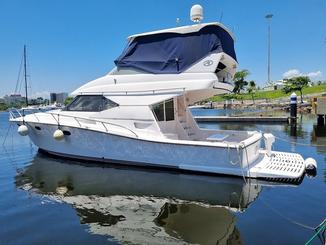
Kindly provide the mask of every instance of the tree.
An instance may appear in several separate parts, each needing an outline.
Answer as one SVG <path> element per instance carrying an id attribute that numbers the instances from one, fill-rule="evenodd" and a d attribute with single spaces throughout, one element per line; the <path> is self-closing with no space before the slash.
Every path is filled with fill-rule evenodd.
<path id="1" fill-rule="evenodd" d="M 64 102 L 64 105 L 67 105 L 71 103 L 73 99 L 73 97 L 70 97 L 70 96 L 66 98 Z"/>
<path id="2" fill-rule="evenodd" d="M 245 86 L 249 85 L 247 84 L 249 83 L 245 80 L 248 75 L 250 74 L 248 70 L 244 69 L 245 70 L 241 70 L 235 73 L 233 80 L 235 85 L 233 91 L 236 94 L 238 94 L 242 91 L 240 90 L 244 90 Z"/>
<path id="3" fill-rule="evenodd" d="M 305 76 L 297 76 L 299 77 L 294 77 L 287 80 L 286 81 L 283 90 L 286 93 L 291 93 L 289 92 L 299 91 L 300 93 L 301 103 L 303 103 L 303 91 L 302 93 L 303 88 L 308 86 L 311 81 L 309 77 Z"/>
<path id="4" fill-rule="evenodd" d="M 0 111 L 4 111 L 8 109 L 9 106 L 6 104 L 2 102 L 0 102 Z"/>
<path id="5" fill-rule="evenodd" d="M 255 95 L 256 89 L 256 85 L 255 80 L 254 82 L 253 80 L 249 82 L 249 87 L 247 89 L 248 93 L 251 95 L 253 102 L 254 105 L 255 103 L 254 97 Z"/>

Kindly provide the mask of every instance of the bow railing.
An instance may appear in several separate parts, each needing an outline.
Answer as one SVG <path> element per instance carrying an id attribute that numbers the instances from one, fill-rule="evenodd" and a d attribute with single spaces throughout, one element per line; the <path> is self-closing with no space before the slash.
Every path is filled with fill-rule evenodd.
<path id="1" fill-rule="evenodd" d="M 113 132 L 112 127 L 120 128 L 130 133 L 137 138 L 139 137 L 136 132 L 125 126 L 97 119 L 82 117 L 51 112 L 43 112 L 39 113 L 34 113 L 28 114 L 36 118 L 38 123 L 44 123 L 58 125 L 58 127 L 63 126 L 72 126 L 70 123 L 75 122 L 78 128 L 83 128 L 97 130 L 97 131 L 102 128 L 101 132 L 102 131 L 107 132 L 105 133 Z M 13 108 L 9 111 L 10 119 L 13 120 L 19 118 L 25 119 L 23 118 L 26 116 L 25 111 L 20 111 L 17 109 Z M 49 123 L 42 117 L 46 115 L 49 116 L 54 120 L 54 123 Z M 69 121 L 64 119 L 73 119 Z M 101 128 L 96 127 L 100 125 Z"/>

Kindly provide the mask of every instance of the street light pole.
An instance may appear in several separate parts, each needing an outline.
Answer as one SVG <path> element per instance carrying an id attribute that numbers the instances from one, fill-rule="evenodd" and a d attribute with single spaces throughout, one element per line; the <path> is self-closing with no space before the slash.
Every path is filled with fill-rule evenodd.
<path id="1" fill-rule="evenodd" d="M 264 17 L 268 20 L 268 83 L 270 86 L 271 82 L 271 60 L 270 62 L 271 58 L 271 20 L 273 16 L 273 14 L 268 14 Z"/>

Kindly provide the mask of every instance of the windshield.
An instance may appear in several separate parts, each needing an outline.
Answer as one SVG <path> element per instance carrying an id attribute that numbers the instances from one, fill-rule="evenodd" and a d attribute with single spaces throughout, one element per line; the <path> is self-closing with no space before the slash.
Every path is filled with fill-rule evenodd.
<path id="1" fill-rule="evenodd" d="M 97 112 L 109 109 L 118 106 L 116 103 L 101 95 L 80 95 L 82 96 L 78 96 L 67 106 L 65 110 L 68 111 L 88 111 Z"/>

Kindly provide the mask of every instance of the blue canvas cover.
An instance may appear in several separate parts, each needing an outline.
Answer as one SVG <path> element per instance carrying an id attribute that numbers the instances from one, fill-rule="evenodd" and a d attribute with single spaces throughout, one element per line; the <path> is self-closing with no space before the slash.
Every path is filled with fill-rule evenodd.
<path id="1" fill-rule="evenodd" d="M 200 31 L 185 34 L 173 33 L 161 33 L 135 37 L 128 45 L 120 56 L 114 61 L 119 70 L 119 68 L 130 68 L 156 74 L 179 73 L 184 71 L 199 60 L 213 52 L 224 52 L 236 60 L 236 55 L 234 49 L 234 43 L 233 39 L 228 32 L 221 27 L 216 25 L 208 25 L 199 30 Z"/>

